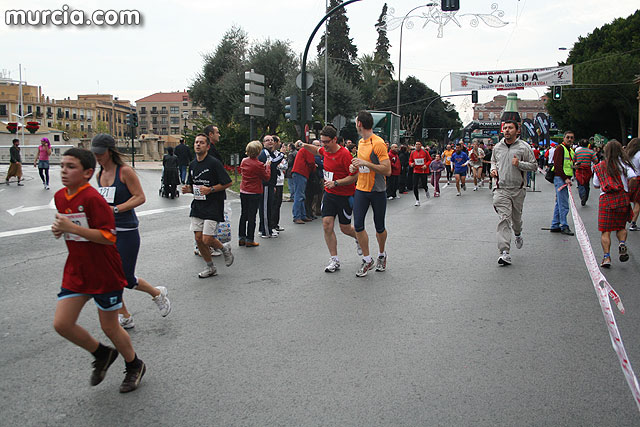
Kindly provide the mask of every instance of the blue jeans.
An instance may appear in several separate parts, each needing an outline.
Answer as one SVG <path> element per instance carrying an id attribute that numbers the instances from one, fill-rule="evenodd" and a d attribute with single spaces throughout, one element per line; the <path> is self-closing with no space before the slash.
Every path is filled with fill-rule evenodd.
<path id="1" fill-rule="evenodd" d="M 180 180 L 181 183 L 186 183 L 186 179 L 187 165 L 183 165 L 185 166 L 179 166 Z"/>
<path id="2" fill-rule="evenodd" d="M 305 202 L 305 193 L 307 181 L 307 178 L 300 174 L 293 172 L 292 177 L 289 181 L 290 184 L 293 184 L 293 188 L 290 188 L 290 191 L 293 196 L 294 201 L 292 210 L 293 220 L 307 218 L 307 215 L 304 202 Z"/>
<path id="3" fill-rule="evenodd" d="M 568 187 L 563 188 L 559 193 L 557 189 L 566 184 L 561 177 L 555 176 L 554 179 L 554 185 L 556 193 L 556 199 L 553 218 L 551 228 L 568 228 L 567 217 L 569 210 Z"/>

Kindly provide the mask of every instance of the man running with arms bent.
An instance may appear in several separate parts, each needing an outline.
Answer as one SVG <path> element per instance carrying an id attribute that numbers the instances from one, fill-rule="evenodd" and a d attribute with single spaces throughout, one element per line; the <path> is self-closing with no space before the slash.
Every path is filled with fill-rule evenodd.
<path id="1" fill-rule="evenodd" d="M 387 236 L 385 225 L 386 203 L 386 185 L 385 176 L 391 175 L 391 166 L 384 140 L 372 132 L 373 118 L 370 113 L 361 110 L 356 119 L 356 127 L 362 138 L 359 142 L 358 147 L 357 157 L 353 159 L 350 168 L 351 173 L 359 172 L 357 182 L 353 209 L 354 225 L 358 241 L 363 251 L 363 258 L 362 265 L 356 273 L 356 277 L 363 277 L 374 267 L 374 262 L 369 252 L 369 240 L 363 223 L 370 204 L 372 206 L 379 250 L 377 261 L 375 269 L 380 272 L 385 271 L 387 258 L 385 247 Z"/>

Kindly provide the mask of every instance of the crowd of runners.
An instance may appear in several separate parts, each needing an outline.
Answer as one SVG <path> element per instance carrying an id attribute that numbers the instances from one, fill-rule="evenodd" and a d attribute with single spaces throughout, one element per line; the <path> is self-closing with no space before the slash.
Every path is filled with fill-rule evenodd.
<path id="1" fill-rule="evenodd" d="M 357 144 L 342 140 L 333 126 L 324 126 L 317 140 L 309 144 L 300 141 L 283 145 L 277 136 L 270 135 L 246 145 L 246 155 L 239 168 L 242 179 L 240 190 L 241 213 L 236 234 L 238 247 L 257 248 L 256 235 L 263 239 L 277 238 L 284 229 L 280 223 L 284 184 L 287 179 L 292 203 L 293 227 L 302 227 L 320 216 L 330 259 L 324 270 L 331 274 L 341 269 L 334 223 L 337 216 L 340 232 L 353 239 L 354 248 L 362 262 L 354 275 L 360 277 L 387 270 L 387 230 L 385 224 L 387 203 L 413 191 L 416 207 L 420 206 L 420 189 L 430 198 L 429 182 L 435 198 L 440 196 L 440 186 L 456 185 L 456 196 L 461 196 L 469 179 L 475 192 L 487 182 L 492 191 L 493 207 L 499 218 L 496 231 L 499 266 L 511 265 L 511 238 L 517 248 L 523 248 L 522 213 L 526 191 L 538 172 L 555 185 L 556 201 L 549 232 L 573 235 L 568 225 L 568 186 L 577 183 L 582 207 L 588 202 L 591 184 L 600 191 L 598 221 L 603 251 L 602 268 L 611 268 L 611 232 L 617 235 L 619 261 L 628 261 L 627 230 L 636 231 L 640 205 L 640 138 L 635 138 L 625 147 L 613 139 L 601 150 L 591 150 L 589 141 L 575 142 L 574 132 L 566 131 L 562 143 L 544 150 L 519 139 L 519 122 L 506 121 L 503 126 L 504 137 L 496 145 L 476 141 L 446 145 L 441 152 L 434 146 L 389 144 L 373 132 L 373 119 L 370 112 L 359 112 L 355 124 L 361 138 Z M 66 150 L 61 161 L 61 177 L 64 188 L 54 194 L 58 212 L 51 229 L 56 238 L 65 238 L 69 253 L 65 266 L 54 321 L 56 332 L 95 356 L 90 384 L 98 385 L 120 353 L 125 360 L 125 376 L 120 392 L 136 390 L 147 368 L 138 357 L 124 328 L 134 328 L 134 321 L 123 300 L 124 287 L 147 293 L 164 317 L 172 310 L 166 287 L 154 286 L 134 274 L 140 242 L 135 208 L 145 203 L 145 195 L 135 171 L 124 163 L 112 136 L 102 133 L 93 138 L 90 151 L 77 148 Z M 195 137 L 193 159 L 169 159 L 175 183 L 181 182 L 180 192 L 194 194 L 189 217 L 196 249 L 206 266 L 197 276 L 204 279 L 218 274 L 212 258 L 221 255 L 227 268 L 233 264 L 232 242 L 220 236 L 225 221 L 226 190 L 233 184 L 215 147 L 221 134 L 212 124 Z M 115 347 L 102 344 L 76 323 L 80 312 L 90 298 L 96 303 L 102 328 Z M 43 140 L 37 162 L 45 190 L 49 188 L 46 160 L 51 146 Z M 21 180 L 19 143 L 14 142 L 10 172 Z M 371 252 L 365 217 L 371 208 L 377 251 Z M 176 154 L 190 155 L 186 147 L 178 147 Z M 90 184 L 98 163 L 96 188 Z"/>

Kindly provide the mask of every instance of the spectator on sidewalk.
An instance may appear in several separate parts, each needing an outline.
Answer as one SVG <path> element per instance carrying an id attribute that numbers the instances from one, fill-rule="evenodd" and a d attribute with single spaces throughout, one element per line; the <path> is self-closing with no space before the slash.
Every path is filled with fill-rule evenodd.
<path id="1" fill-rule="evenodd" d="M 389 151 L 389 157 L 391 164 L 391 175 L 387 179 L 387 196 L 389 200 L 393 200 L 400 195 L 397 195 L 398 185 L 402 167 L 399 155 L 398 154 L 399 150 L 397 144 L 392 144 Z"/>
<path id="2" fill-rule="evenodd" d="M 569 227 L 567 220 L 567 216 L 569 211 L 568 188 L 571 184 L 571 180 L 574 174 L 573 165 L 575 154 L 571 146 L 575 138 L 573 131 L 566 131 L 564 135 L 563 142 L 555 150 L 553 156 L 554 183 L 556 199 L 553 217 L 550 232 L 559 233 L 572 236 L 574 234 Z"/>
<path id="3" fill-rule="evenodd" d="M 193 157 L 190 149 L 185 143 L 184 139 L 181 139 L 179 144 L 175 148 L 175 154 L 178 160 L 178 165 L 180 177 L 180 183 L 184 185 L 186 181 L 186 177 L 187 169 Z"/>

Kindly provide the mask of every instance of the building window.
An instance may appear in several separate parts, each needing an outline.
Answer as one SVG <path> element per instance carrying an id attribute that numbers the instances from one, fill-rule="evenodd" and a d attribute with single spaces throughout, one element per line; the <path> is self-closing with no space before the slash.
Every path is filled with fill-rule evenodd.
<path id="1" fill-rule="evenodd" d="M 484 118 L 484 114 L 483 112 L 479 112 L 478 114 L 478 118 L 479 120 L 483 120 Z"/>
<path id="2" fill-rule="evenodd" d="M 90 134 L 92 131 L 92 127 L 90 123 L 88 126 L 87 124 L 87 130 Z"/>
<path id="3" fill-rule="evenodd" d="M 31 113 L 33 112 L 32 107 L 33 106 L 29 105 L 27 107 L 27 113 Z"/>
<path id="4" fill-rule="evenodd" d="M 178 134 L 179 134 L 179 127 L 171 127 L 171 134 L 175 135 Z"/>
<path id="5" fill-rule="evenodd" d="M 171 120 L 171 124 L 179 124 L 180 122 L 180 118 L 178 117 L 171 117 L 170 120 Z"/>
<path id="6" fill-rule="evenodd" d="M 54 127 L 52 126 L 52 122 L 47 122 L 47 126 L 50 128 Z"/>
<path id="7" fill-rule="evenodd" d="M 167 111 L 166 107 L 162 107 L 160 114 L 168 114 L 168 109 Z"/>
<path id="8" fill-rule="evenodd" d="M 66 110 L 65 111 L 65 118 L 68 119 L 69 119 L 70 115 L 70 113 L 68 109 Z"/>
<path id="9" fill-rule="evenodd" d="M 146 133 L 147 129 L 143 127 L 141 129 L 141 133 L 144 134 Z"/>
<path id="10" fill-rule="evenodd" d="M 80 129 L 83 133 L 84 131 L 84 124 L 81 124 L 80 127 Z"/>
<path id="11" fill-rule="evenodd" d="M 169 134 L 167 132 L 167 128 L 165 127 L 164 126 L 161 130 L 161 135 L 165 135 Z"/>
<path id="12" fill-rule="evenodd" d="M 57 134 L 55 135 L 54 136 L 54 142 L 59 142 L 60 140 L 60 136 L 61 135 Z"/>
<path id="13" fill-rule="evenodd" d="M 161 124 L 168 124 L 167 117 L 162 117 L 161 120 Z"/>
<path id="14" fill-rule="evenodd" d="M 188 102 L 183 102 L 183 107 L 187 107 L 188 106 Z"/>
<path id="15" fill-rule="evenodd" d="M 0 116 L 7 116 L 7 110 L 6 105 L 2 104 L 1 106 L 0 104 Z"/>
<path id="16" fill-rule="evenodd" d="M 173 114 L 179 114 L 179 107 L 177 106 L 170 106 L 170 113 Z"/>
<path id="17" fill-rule="evenodd" d="M 141 107 L 140 110 L 140 114 L 146 114 L 146 107 Z"/>

